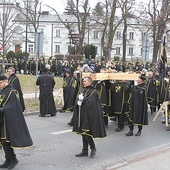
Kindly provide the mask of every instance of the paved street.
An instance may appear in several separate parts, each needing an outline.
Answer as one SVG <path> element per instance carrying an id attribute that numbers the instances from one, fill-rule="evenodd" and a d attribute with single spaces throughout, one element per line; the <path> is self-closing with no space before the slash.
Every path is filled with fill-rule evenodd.
<path id="1" fill-rule="evenodd" d="M 165 162 L 170 155 L 170 138 L 169 131 L 166 131 L 165 125 L 161 124 L 161 116 L 159 116 L 156 122 L 152 122 L 154 115 L 149 115 L 150 125 L 143 128 L 142 136 L 138 137 L 134 136 L 130 137 L 126 137 L 125 134 L 128 130 L 127 125 L 122 132 L 115 132 L 116 124 L 115 122 L 110 121 L 108 126 L 106 128 L 108 137 L 104 139 L 95 139 L 96 144 L 97 148 L 97 154 L 95 158 L 91 159 L 90 157 L 82 158 L 76 158 L 75 155 L 81 151 L 82 147 L 81 136 L 72 133 L 72 128 L 66 125 L 71 118 L 73 113 L 60 113 L 59 111 L 56 117 L 46 117 L 44 118 L 37 115 L 25 116 L 32 137 L 34 142 L 34 147 L 29 149 L 15 150 L 19 161 L 19 165 L 14 169 L 19 170 L 48 170 L 52 169 L 59 170 L 80 170 L 92 170 L 117 169 L 121 170 L 136 169 L 140 170 L 139 166 L 143 170 L 154 169 L 154 166 L 159 168 L 157 169 L 166 169 L 166 166 L 169 170 L 169 164 Z M 4 161 L 4 155 L 2 154 L 3 150 L 0 150 L 0 162 Z M 134 132 L 138 131 L 136 127 Z"/>

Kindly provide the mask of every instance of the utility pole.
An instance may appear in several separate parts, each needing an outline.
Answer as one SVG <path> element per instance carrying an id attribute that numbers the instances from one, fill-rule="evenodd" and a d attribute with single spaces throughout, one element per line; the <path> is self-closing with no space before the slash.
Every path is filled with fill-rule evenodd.
<path id="1" fill-rule="evenodd" d="M 24 67 L 25 65 L 24 70 L 24 74 L 27 74 L 27 41 L 28 27 L 28 0 L 26 2 L 26 30 L 25 43 L 25 54 L 26 56 L 24 58 Z"/>

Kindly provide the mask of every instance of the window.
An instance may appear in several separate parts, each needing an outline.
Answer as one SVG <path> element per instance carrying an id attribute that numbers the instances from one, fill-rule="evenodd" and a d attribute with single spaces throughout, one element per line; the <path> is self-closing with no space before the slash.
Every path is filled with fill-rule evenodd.
<path id="1" fill-rule="evenodd" d="M 121 31 L 117 31 L 116 34 L 116 39 L 121 39 Z"/>
<path id="2" fill-rule="evenodd" d="M 132 57 L 133 53 L 133 47 L 130 47 L 129 50 L 129 55 L 131 55 Z"/>
<path id="3" fill-rule="evenodd" d="M 33 53 L 34 52 L 34 48 L 33 44 L 28 44 L 28 53 Z"/>
<path id="4" fill-rule="evenodd" d="M 60 45 L 55 45 L 55 51 L 56 53 L 60 53 Z"/>
<path id="5" fill-rule="evenodd" d="M 132 39 L 130 40 L 134 39 L 134 32 L 129 32 L 129 39 Z"/>
<path id="6" fill-rule="evenodd" d="M 28 28 L 28 32 L 27 36 L 30 37 L 34 37 L 35 36 L 35 32 L 33 28 Z"/>
<path id="7" fill-rule="evenodd" d="M 58 28 L 56 31 L 56 37 L 60 37 L 60 30 Z"/>
<path id="8" fill-rule="evenodd" d="M 70 55 L 71 51 L 71 46 L 69 44 L 68 48 L 68 52 Z"/>
<path id="9" fill-rule="evenodd" d="M 98 31 L 94 31 L 94 38 L 97 39 L 98 37 Z"/>
<path id="10" fill-rule="evenodd" d="M 116 47 L 116 55 L 120 55 L 120 47 Z"/>
<path id="11" fill-rule="evenodd" d="M 98 46 L 95 46 L 96 54 L 98 54 Z"/>
<path id="12" fill-rule="evenodd" d="M 105 38 L 108 39 L 109 37 L 109 33 L 107 31 L 105 34 Z"/>
<path id="13" fill-rule="evenodd" d="M 144 39 L 146 35 L 146 33 L 141 33 L 141 40 L 145 40 Z"/>

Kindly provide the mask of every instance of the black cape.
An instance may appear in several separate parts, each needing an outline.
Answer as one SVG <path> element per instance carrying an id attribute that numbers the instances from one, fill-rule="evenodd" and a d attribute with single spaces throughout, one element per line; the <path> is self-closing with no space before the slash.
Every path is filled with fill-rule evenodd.
<path id="1" fill-rule="evenodd" d="M 156 108 L 156 107 L 158 103 L 158 93 L 156 87 L 156 80 L 152 77 L 153 78 L 149 78 L 147 84 L 147 92 L 148 104 L 151 106 L 149 107 L 155 108 Z"/>
<path id="2" fill-rule="evenodd" d="M 4 109 L 3 118 L 3 125 L 1 131 L 1 139 L 5 139 L 5 140 L 10 142 L 12 147 L 17 147 L 19 148 L 24 147 L 28 147 L 33 145 L 33 143 L 27 126 L 20 103 L 16 95 L 16 93 L 14 89 L 11 85 L 7 85 L 6 88 L 1 91 L 0 99 L 1 105 Z"/>
<path id="3" fill-rule="evenodd" d="M 80 82 L 75 77 L 71 77 L 73 78 L 67 80 L 70 80 L 66 83 L 68 83 L 67 88 L 66 86 L 64 90 L 63 88 L 64 96 L 65 96 L 64 99 L 64 105 L 62 109 L 63 110 L 69 111 L 73 111 L 74 109 L 75 102 L 80 86 Z"/>
<path id="4" fill-rule="evenodd" d="M 81 106 L 80 107 L 76 104 L 73 116 L 73 132 L 75 132 L 82 135 L 89 135 L 95 138 L 101 138 L 106 137 L 106 134 L 105 127 L 102 115 L 101 105 L 99 99 L 98 92 L 91 86 L 88 87 L 83 89 L 83 94 L 84 98 Z"/>
<path id="5" fill-rule="evenodd" d="M 130 121 L 133 122 L 134 125 L 148 125 L 148 114 L 147 109 L 148 111 L 148 106 L 147 97 L 146 88 L 145 84 L 141 84 L 141 85 L 134 86 L 130 94 L 129 102 L 130 106 L 129 112 L 128 116 Z"/>
<path id="6" fill-rule="evenodd" d="M 26 109 L 23 97 L 23 92 L 22 92 L 20 84 L 19 79 L 16 75 L 15 73 L 11 75 L 10 75 L 8 79 L 8 83 L 12 85 L 13 85 L 14 89 L 18 91 L 20 103 L 21 103 L 21 108 L 22 106 L 23 111 L 26 110 Z"/>

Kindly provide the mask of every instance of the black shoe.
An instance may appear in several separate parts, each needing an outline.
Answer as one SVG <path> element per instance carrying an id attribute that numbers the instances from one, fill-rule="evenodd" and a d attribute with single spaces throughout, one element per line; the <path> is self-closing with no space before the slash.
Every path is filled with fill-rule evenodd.
<path id="1" fill-rule="evenodd" d="M 75 155 L 75 157 L 87 157 L 88 156 L 88 152 L 81 151 L 83 152 L 80 153 Z"/>
<path id="2" fill-rule="evenodd" d="M 165 124 L 165 120 L 162 120 L 162 124 Z"/>
<path id="3" fill-rule="evenodd" d="M 72 126 L 73 126 L 73 123 L 71 121 L 67 123 L 67 125 Z"/>
<path id="4" fill-rule="evenodd" d="M 55 114 L 51 114 L 52 117 L 57 115 Z"/>
<path id="5" fill-rule="evenodd" d="M 39 117 L 45 117 L 45 115 L 39 115 Z"/>
<path id="6" fill-rule="evenodd" d="M 96 154 L 96 148 L 92 149 L 91 150 L 90 158 L 93 158 Z"/>
<path id="7" fill-rule="evenodd" d="M 7 161 L 7 160 L 2 164 L 1 163 L 0 168 L 6 168 L 10 165 L 10 161 Z"/>
<path id="8" fill-rule="evenodd" d="M 112 117 L 109 119 L 115 122 L 117 122 L 117 117 L 115 116 L 113 117 Z"/>
<path id="9" fill-rule="evenodd" d="M 125 128 L 121 128 L 119 127 L 114 130 L 117 132 L 123 131 L 121 130 Z"/>
<path id="10" fill-rule="evenodd" d="M 133 131 L 131 129 L 127 134 L 126 132 L 126 136 L 133 136 Z"/>
<path id="11" fill-rule="evenodd" d="M 141 134 L 141 130 L 140 130 L 134 135 L 136 136 L 140 136 Z"/>
<path id="12" fill-rule="evenodd" d="M 17 159 L 13 159 L 12 161 L 11 159 L 10 165 L 9 163 L 8 169 L 12 169 L 18 164 L 18 160 Z"/>

